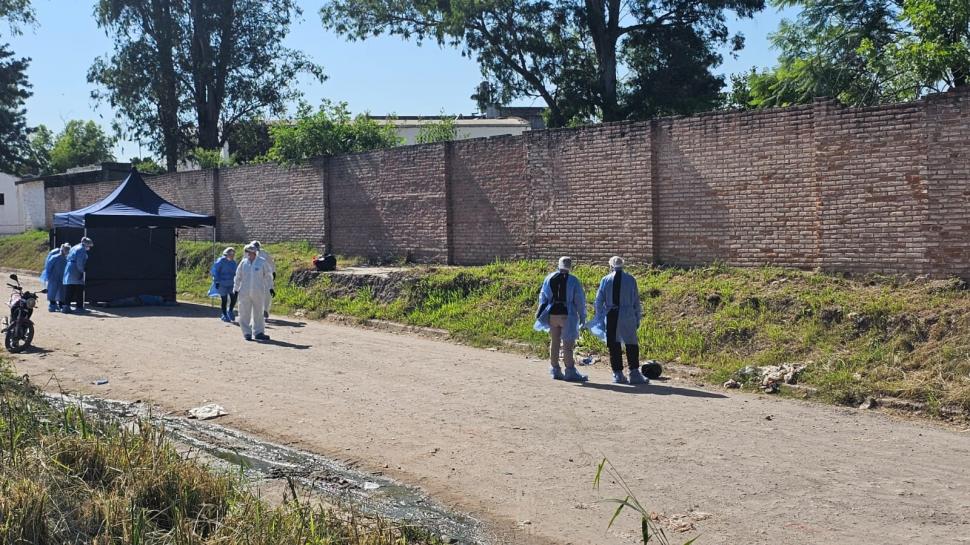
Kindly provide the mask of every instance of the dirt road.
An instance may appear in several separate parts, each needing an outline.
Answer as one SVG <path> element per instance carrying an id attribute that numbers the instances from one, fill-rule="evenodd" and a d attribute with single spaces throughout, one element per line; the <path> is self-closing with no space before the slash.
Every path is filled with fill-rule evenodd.
<path id="1" fill-rule="evenodd" d="M 543 361 L 420 338 L 291 319 L 271 325 L 272 343 L 245 343 L 237 327 L 220 322 L 209 307 L 185 304 L 176 307 L 110 310 L 82 316 L 36 312 L 38 351 L 16 358 L 17 367 L 42 385 L 54 374 L 65 389 L 120 399 L 150 399 L 167 410 L 182 411 L 206 402 L 218 402 L 231 413 L 219 422 L 339 459 L 359 461 L 364 466 L 421 487 L 445 503 L 483 518 L 509 543 L 634 544 L 637 521 L 624 515 L 612 531 L 606 530 L 612 507 L 597 501 L 621 493 L 607 481 L 599 494 L 590 487 L 598 461 L 607 455 L 650 509 L 668 515 L 703 512 L 711 517 L 695 522 L 696 531 L 673 535 L 678 544 L 699 533 L 698 544 L 805 544 L 970 543 L 970 434 L 871 413 L 751 395 L 710 392 L 675 382 L 638 388 L 608 384 L 608 369 L 593 368 L 589 385 L 577 385 L 550 381 Z M 107 386 L 92 385 L 99 377 L 111 380 Z"/>

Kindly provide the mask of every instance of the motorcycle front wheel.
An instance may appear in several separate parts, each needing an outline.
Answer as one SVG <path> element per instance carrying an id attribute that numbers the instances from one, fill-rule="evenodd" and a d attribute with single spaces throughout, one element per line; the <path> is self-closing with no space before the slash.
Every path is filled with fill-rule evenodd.
<path id="1" fill-rule="evenodd" d="M 33 326 L 25 326 L 21 328 L 10 328 L 6 333 L 4 341 L 5 348 L 12 353 L 17 353 L 21 352 L 31 345 L 34 334 L 34 330 Z M 20 330 L 18 335 L 15 329 Z"/>

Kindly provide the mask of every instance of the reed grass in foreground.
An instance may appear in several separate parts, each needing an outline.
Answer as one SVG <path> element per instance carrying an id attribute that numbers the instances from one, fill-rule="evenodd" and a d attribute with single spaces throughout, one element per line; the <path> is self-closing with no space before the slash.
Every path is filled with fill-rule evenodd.
<path id="1" fill-rule="evenodd" d="M 147 420 L 133 427 L 93 419 L 75 406 L 62 411 L 53 410 L 26 381 L 12 376 L 9 368 L 0 360 L 0 543 L 7 545 L 114 544 L 151 545 L 284 545 L 291 544 L 394 545 L 438 543 L 422 530 L 356 514 L 343 513 L 293 500 L 277 506 L 268 505 L 250 491 L 240 476 L 214 470 L 180 455 L 160 430 Z"/>

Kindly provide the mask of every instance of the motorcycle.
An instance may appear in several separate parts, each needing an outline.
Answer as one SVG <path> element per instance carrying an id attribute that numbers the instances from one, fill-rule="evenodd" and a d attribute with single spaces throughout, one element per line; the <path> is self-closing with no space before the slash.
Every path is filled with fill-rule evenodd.
<path id="1" fill-rule="evenodd" d="M 31 317 L 37 301 L 39 293 L 47 293 L 46 289 L 36 293 L 23 290 L 15 273 L 9 276 L 16 284 L 6 283 L 13 291 L 8 302 L 10 309 L 10 314 L 9 318 L 4 317 L 3 328 L 0 333 L 4 333 L 4 346 L 11 353 L 21 352 L 31 345 L 34 335 L 34 326 Z"/>

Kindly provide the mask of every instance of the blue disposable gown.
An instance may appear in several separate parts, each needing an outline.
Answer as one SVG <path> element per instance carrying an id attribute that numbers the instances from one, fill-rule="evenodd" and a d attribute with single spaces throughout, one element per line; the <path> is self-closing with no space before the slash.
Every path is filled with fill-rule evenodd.
<path id="1" fill-rule="evenodd" d="M 84 276 L 88 254 L 83 245 L 79 243 L 72 247 L 67 257 L 63 278 L 64 285 L 84 285 Z"/>
<path id="2" fill-rule="evenodd" d="M 574 275 L 569 275 L 567 280 L 566 303 L 568 316 L 567 323 L 562 334 L 562 340 L 573 341 L 578 339 L 582 325 L 586 322 L 587 315 L 585 295 L 580 281 Z M 538 301 L 539 309 L 534 327 L 536 331 L 549 332 L 549 315 L 553 301 L 553 296 L 550 284 L 551 279 L 559 272 L 553 272 L 546 277 L 541 288 Z"/>
<path id="3" fill-rule="evenodd" d="M 215 261 L 210 271 L 213 281 L 209 291 L 208 295 L 212 297 L 219 296 L 227 296 L 232 290 L 237 266 L 237 262 L 226 257 L 226 256 L 222 256 Z"/>
<path id="4" fill-rule="evenodd" d="M 67 300 L 65 290 L 63 284 L 63 276 L 66 265 L 67 257 L 62 254 L 59 247 L 50 251 L 46 258 L 44 270 L 41 275 L 41 281 L 46 284 L 48 300 L 53 303 Z"/>
<path id="5" fill-rule="evenodd" d="M 607 328 L 606 319 L 608 312 L 618 308 L 618 316 L 616 340 L 623 344 L 638 345 L 637 331 L 642 317 L 642 308 L 636 280 L 633 276 L 619 269 L 607 275 L 601 280 L 594 303 L 595 316 L 589 327 L 590 332 L 607 343 Z M 614 301 L 613 294 L 613 288 L 616 276 L 621 274 L 619 301 Z"/>

